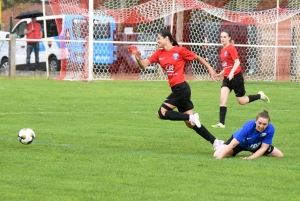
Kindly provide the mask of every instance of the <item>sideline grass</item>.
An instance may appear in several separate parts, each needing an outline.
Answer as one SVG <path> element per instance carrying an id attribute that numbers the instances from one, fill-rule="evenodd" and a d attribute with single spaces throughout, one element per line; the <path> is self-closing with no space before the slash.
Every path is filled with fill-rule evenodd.
<path id="1" fill-rule="evenodd" d="M 1 130 L 0 140 L 1 152 L 0 200 L 12 201 L 17 200 L 53 200 L 57 201 L 92 200 L 189 200 L 246 200 L 299 200 L 300 161 L 299 156 L 300 141 L 299 137 L 300 87 L 299 83 L 246 82 L 247 94 L 254 94 L 262 90 L 271 98 L 271 105 L 260 101 L 243 106 L 238 105 L 232 93 L 228 102 L 228 111 L 226 129 L 211 129 L 210 125 L 218 122 L 218 112 L 220 83 L 189 81 L 192 88 L 192 97 L 196 112 L 200 113 L 202 123 L 217 137 L 225 140 L 247 120 L 254 118 L 261 109 L 268 109 L 276 129 L 274 144 L 286 155 L 282 159 L 263 157 L 250 161 L 243 161 L 239 157 L 220 160 L 212 159 L 213 152 L 211 145 L 185 126 L 182 122 L 161 121 L 156 118 L 156 111 L 170 91 L 167 82 L 115 81 L 96 81 L 91 83 L 19 78 L 14 79 L 0 78 L 1 106 L 0 110 Z M 36 133 L 36 140 L 30 145 L 23 145 L 17 141 L 17 132 L 24 127 L 31 127 Z"/>

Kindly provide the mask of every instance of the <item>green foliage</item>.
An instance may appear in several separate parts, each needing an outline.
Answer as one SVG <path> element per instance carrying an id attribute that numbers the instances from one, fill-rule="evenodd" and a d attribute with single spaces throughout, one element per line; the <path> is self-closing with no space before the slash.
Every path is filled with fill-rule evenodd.
<path id="1" fill-rule="evenodd" d="M 38 3 L 41 3 L 41 0 L 2 0 L 2 9 L 5 10 L 12 7 L 16 6 L 20 4 Z"/>
<path id="2" fill-rule="evenodd" d="M 247 94 L 254 94 L 262 90 L 271 98 L 271 104 L 258 101 L 242 106 L 237 103 L 232 93 L 228 102 L 228 113 L 226 129 L 211 129 L 210 125 L 218 122 L 218 112 L 220 83 L 191 81 L 192 97 L 195 107 L 195 112 L 200 112 L 201 122 L 217 137 L 225 140 L 248 119 L 252 119 L 263 109 L 267 109 L 276 128 L 274 144 L 286 155 L 282 158 L 263 157 L 246 162 L 238 157 L 219 160 L 213 158 L 212 146 L 181 122 L 164 121 L 157 119 L 156 113 L 163 100 L 170 92 L 167 82 L 117 81 L 74 82 L 27 78 L 18 78 L 14 79 L 0 78 L 1 105 L 0 109 L 1 131 L 0 138 L 1 156 L 0 201 L 28 200 L 32 201 L 49 200 L 57 201 L 96 200 L 144 200 L 189 200 L 226 200 L 230 201 L 277 200 L 299 200 L 300 155 L 298 150 L 300 146 L 299 135 L 299 83 L 246 82 Z M 36 133 L 36 140 L 30 145 L 22 145 L 17 139 L 18 131 L 24 127 L 32 128 Z M 239 156 L 247 156 L 248 152 L 243 152 Z"/>

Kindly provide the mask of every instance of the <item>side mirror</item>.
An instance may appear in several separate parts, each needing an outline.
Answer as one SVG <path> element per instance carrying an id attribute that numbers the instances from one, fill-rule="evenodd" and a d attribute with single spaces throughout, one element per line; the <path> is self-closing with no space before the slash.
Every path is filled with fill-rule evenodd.
<path id="1" fill-rule="evenodd" d="M 6 38 L 9 38 L 10 36 L 10 34 L 6 34 Z"/>

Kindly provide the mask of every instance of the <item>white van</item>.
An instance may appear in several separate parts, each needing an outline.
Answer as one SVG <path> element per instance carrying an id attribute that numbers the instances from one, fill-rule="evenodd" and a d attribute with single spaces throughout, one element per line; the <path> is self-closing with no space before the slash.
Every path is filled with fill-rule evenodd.
<path id="1" fill-rule="evenodd" d="M 63 28 L 56 25 L 58 24 L 62 24 L 65 15 L 56 15 L 54 16 L 37 17 L 36 21 L 40 23 L 42 28 L 43 34 L 43 38 L 45 37 L 44 20 L 46 21 L 47 37 L 50 41 L 46 42 L 42 41 L 39 42 L 39 46 L 40 50 L 39 53 L 39 57 L 40 67 L 46 71 L 46 61 L 50 62 L 49 63 L 49 71 L 60 71 L 61 49 L 61 44 L 59 40 L 59 35 L 60 35 L 59 31 Z M 15 48 L 16 52 L 16 59 L 15 61 L 17 70 L 21 70 L 25 69 L 26 63 L 26 50 L 27 44 L 25 40 L 17 40 L 20 39 L 25 39 L 24 33 L 24 29 L 26 28 L 28 23 L 31 22 L 31 18 L 27 18 L 19 21 L 14 27 L 11 34 L 15 34 L 17 39 Z M 0 68 L 8 68 L 9 50 L 9 41 L 5 41 L 0 48 Z M 31 63 L 29 70 L 35 70 L 35 56 L 32 51 L 30 63 Z M 47 47 L 47 56 L 46 53 L 46 45 Z M 7 39 L 9 36 L 7 34 Z"/>
<path id="2" fill-rule="evenodd" d="M 10 35 L 10 32 L 2 31 L 0 31 L 0 49 L 1 51 L 1 47 L 6 40 L 6 37 L 9 33 Z"/>
<path id="3" fill-rule="evenodd" d="M 9 35 L 9 32 L 4 31 L 0 31 L 0 41 L 5 41 L 2 39 L 5 39 L 8 33 Z"/>

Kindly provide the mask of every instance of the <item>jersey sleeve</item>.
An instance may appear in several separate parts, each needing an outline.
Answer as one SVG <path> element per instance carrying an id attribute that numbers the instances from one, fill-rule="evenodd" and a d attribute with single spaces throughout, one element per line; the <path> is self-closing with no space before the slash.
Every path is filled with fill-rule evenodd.
<path id="1" fill-rule="evenodd" d="M 272 140 L 275 132 L 275 129 L 273 125 L 271 124 L 269 124 L 266 130 L 267 135 L 262 139 L 262 141 L 263 143 L 271 145 L 272 144 Z"/>
<path id="2" fill-rule="evenodd" d="M 246 134 L 245 129 L 244 131 L 242 127 L 241 129 L 237 130 L 233 135 L 233 136 L 239 143 L 243 142 L 246 136 Z"/>
<path id="3" fill-rule="evenodd" d="M 236 48 L 235 48 L 233 45 L 231 49 L 230 47 L 230 54 L 233 61 L 236 61 L 234 60 L 239 59 L 238 53 Z"/>
<path id="4" fill-rule="evenodd" d="M 242 128 L 235 132 L 233 135 L 234 138 L 241 143 L 242 142 L 244 142 L 247 136 L 248 132 L 250 129 L 250 122 L 246 122 L 242 127 Z"/>
<path id="5" fill-rule="evenodd" d="M 160 50 L 158 50 L 154 52 L 148 59 L 151 63 L 159 63 L 159 56 Z"/>
<path id="6" fill-rule="evenodd" d="M 189 50 L 184 47 L 181 47 L 180 54 L 183 58 L 185 60 L 189 60 L 191 61 L 195 59 L 196 54 L 193 52 Z"/>

